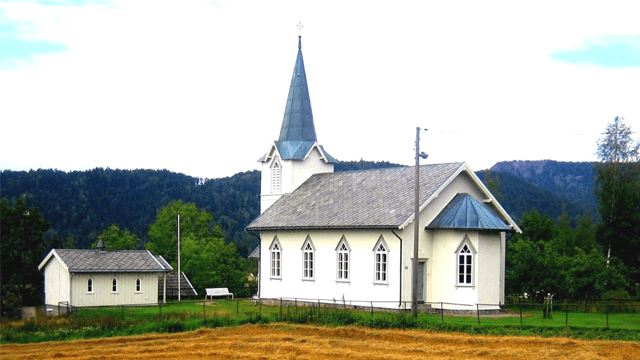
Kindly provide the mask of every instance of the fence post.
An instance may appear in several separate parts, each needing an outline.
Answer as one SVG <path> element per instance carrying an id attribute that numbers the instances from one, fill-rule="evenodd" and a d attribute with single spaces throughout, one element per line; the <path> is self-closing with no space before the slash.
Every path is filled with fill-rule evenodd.
<path id="1" fill-rule="evenodd" d="M 565 326 L 568 326 L 568 304 L 565 304 Z"/>
<path id="2" fill-rule="evenodd" d="M 475 304 L 477 305 L 477 319 L 479 325 L 480 323 L 480 317 L 479 308 L 479 304 Z"/>
<path id="3" fill-rule="evenodd" d="M 159 303 L 159 315 L 161 318 L 162 314 L 162 303 Z"/>
<path id="4" fill-rule="evenodd" d="M 282 309 L 282 297 L 280 300 L 280 320 L 282 321 L 283 314 Z"/>
<path id="5" fill-rule="evenodd" d="M 441 302 L 441 321 L 443 324 L 444 320 L 444 313 L 443 306 L 443 302 Z"/>
<path id="6" fill-rule="evenodd" d="M 262 317 L 261 310 L 262 303 L 260 298 L 258 301 L 259 301 L 259 311 L 260 317 Z"/>
<path id="7" fill-rule="evenodd" d="M 206 316 L 205 303 L 203 300 L 203 321 L 206 328 Z"/>
<path id="8" fill-rule="evenodd" d="M 609 314 L 608 307 L 610 306 L 606 305 L 605 304 L 606 312 L 606 316 L 607 328 L 609 328 Z"/>
<path id="9" fill-rule="evenodd" d="M 239 313 L 239 300 L 236 300 L 236 312 L 238 316 Z"/>
<path id="10" fill-rule="evenodd" d="M 122 320 L 126 319 L 125 318 L 124 311 L 124 305 L 122 305 Z"/>
<path id="11" fill-rule="evenodd" d="M 521 326 L 522 324 L 522 299 L 518 298 L 519 302 L 519 306 L 520 320 Z"/>

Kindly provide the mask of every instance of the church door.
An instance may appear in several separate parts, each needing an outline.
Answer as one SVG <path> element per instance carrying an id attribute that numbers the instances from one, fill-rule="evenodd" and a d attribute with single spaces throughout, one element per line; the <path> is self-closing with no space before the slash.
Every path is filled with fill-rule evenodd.
<path id="1" fill-rule="evenodd" d="M 418 301 L 425 301 L 425 295 L 424 276 L 425 262 L 421 261 L 423 262 L 418 262 Z"/>

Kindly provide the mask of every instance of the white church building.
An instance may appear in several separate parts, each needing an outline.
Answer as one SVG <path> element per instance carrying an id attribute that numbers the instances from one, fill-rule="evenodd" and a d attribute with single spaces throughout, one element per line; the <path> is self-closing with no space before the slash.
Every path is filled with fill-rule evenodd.
<path id="1" fill-rule="evenodd" d="M 415 167 L 405 167 L 334 173 L 334 166 L 337 162 L 317 141 L 299 37 L 298 53 L 279 137 L 260 160 L 262 164 L 261 193 L 261 213 L 246 229 L 260 233 L 259 297 L 265 299 L 279 299 L 315 302 L 337 302 L 348 305 L 368 305 L 373 301 L 375 307 L 410 308 L 412 297 L 412 272 L 414 248 L 414 203 Z M 506 234 L 521 230 L 466 163 L 421 165 L 420 174 L 418 269 L 418 300 L 434 307 L 456 310 L 497 309 L 504 302 Z"/>

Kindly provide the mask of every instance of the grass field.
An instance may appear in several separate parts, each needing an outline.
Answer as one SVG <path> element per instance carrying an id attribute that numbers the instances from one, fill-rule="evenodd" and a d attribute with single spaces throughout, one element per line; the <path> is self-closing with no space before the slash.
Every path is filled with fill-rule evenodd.
<path id="1" fill-rule="evenodd" d="M 417 330 L 384 330 L 359 327 L 322 327 L 305 325 L 271 324 L 267 325 L 246 325 L 232 328 L 204 329 L 176 334 L 157 334 L 99 339 L 0 346 L 0 359 L 56 359 L 63 358 L 86 359 L 177 359 L 212 358 L 245 359 L 327 359 L 343 358 L 372 360 L 377 359 L 502 359 L 640 359 L 640 344 L 635 342 L 595 341 L 555 338 L 468 335 Z"/>
<path id="2" fill-rule="evenodd" d="M 429 314 L 420 314 L 417 320 L 405 313 L 392 313 L 306 307 L 260 306 L 251 301 L 235 301 L 193 302 L 170 303 L 162 306 L 94 308 L 81 310 L 66 316 L 52 317 L 38 317 L 29 321 L 3 322 L 0 326 L 0 343 L 27 343 L 113 337 L 154 333 L 175 333 L 192 331 L 204 328 L 235 327 L 247 324 L 263 325 L 277 323 L 300 324 L 323 326 L 358 326 L 377 329 L 416 329 L 441 332 L 452 332 L 479 335 L 559 337 L 598 340 L 619 340 L 640 342 L 640 313 L 615 313 L 611 314 L 556 311 L 551 319 L 543 319 L 541 311 L 525 311 L 522 315 L 522 325 L 519 311 L 510 310 L 506 315 L 480 318 L 480 324 L 476 316 L 444 316 Z M 568 319 L 569 326 L 564 326 Z"/>

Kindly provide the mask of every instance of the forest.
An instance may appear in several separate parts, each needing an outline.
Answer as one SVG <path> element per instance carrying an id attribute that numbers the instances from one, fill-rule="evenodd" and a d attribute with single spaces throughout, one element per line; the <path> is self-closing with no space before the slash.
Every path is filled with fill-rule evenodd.
<path id="1" fill-rule="evenodd" d="M 243 230 L 259 213 L 260 173 L 256 171 L 243 172 L 230 177 L 215 179 L 203 179 L 163 170 L 126 170 L 97 168 L 92 170 L 67 172 L 51 169 L 24 171 L 3 170 L 0 174 L 0 194 L 9 201 L 25 196 L 29 206 L 38 208 L 51 227 L 45 235 L 45 242 L 53 245 L 66 243 L 71 239 L 78 248 L 88 248 L 102 231 L 115 224 L 121 229 L 130 231 L 141 240 L 140 248 L 148 241 L 149 227 L 162 207 L 176 200 L 195 204 L 199 208 L 208 211 L 213 217 L 211 228 L 218 225 L 224 233 L 226 241 L 235 243 L 241 256 L 246 257 L 259 242 L 256 237 Z M 534 209 L 555 219 L 566 211 L 574 224 L 590 208 L 588 204 L 565 198 L 524 178 L 505 171 L 478 171 L 477 175 L 484 181 L 488 173 L 499 185 L 501 203 L 516 221 L 524 214 Z M 388 162 L 351 161 L 337 164 L 335 171 L 348 171 L 397 166 Z M 576 163 L 557 163 L 561 165 L 570 166 Z"/>
<path id="2" fill-rule="evenodd" d="M 25 303 L 38 303 L 41 273 L 35 267 L 50 248 L 90 248 L 99 236 L 112 238 L 113 243 L 121 241 L 120 248 L 159 250 L 166 254 L 171 246 L 159 245 L 159 239 L 167 238 L 154 233 L 154 223 L 169 218 L 165 213 L 169 207 L 187 209 L 201 219 L 185 246 L 211 249 L 208 253 L 202 251 L 192 259 L 192 265 L 200 268 L 221 261 L 219 254 L 226 253 L 225 259 L 236 259 L 224 266 L 228 269 L 221 273 L 219 268 L 210 267 L 207 274 L 241 286 L 251 266 L 245 259 L 258 243 L 258 237 L 243 230 L 259 213 L 260 172 L 250 171 L 219 179 L 200 179 L 164 170 L 126 170 L 97 168 L 92 170 L 67 172 L 51 169 L 24 171 L 3 170 L 0 174 L 0 186 L 2 209 L 3 303 L 8 295 L 22 297 Z M 602 164 L 543 161 L 498 163 L 494 168 L 476 173 L 524 230 L 524 234 L 516 234 L 509 239 L 507 251 L 507 291 L 511 294 L 543 294 L 551 292 L 565 298 L 631 298 L 639 295 L 640 268 L 640 172 L 637 162 L 619 164 L 612 170 Z M 334 171 L 352 171 L 401 165 L 384 162 L 353 161 L 337 164 Z M 616 199 L 615 215 L 600 208 L 594 215 L 594 198 Z M 15 244 L 16 233 L 24 235 L 30 231 L 43 233 L 33 244 L 20 240 Z M 10 266 L 25 267 L 25 271 L 15 275 Z M 572 188 L 595 196 L 576 196 Z M 31 225 L 24 223 L 21 215 L 30 214 Z M 14 293 L 5 291 L 8 284 L 14 284 Z M 6 258 L 14 255 L 16 263 L 7 263 Z M 4 230 L 13 227 L 22 230 L 12 233 Z M 606 182 L 607 176 L 618 180 Z"/>

